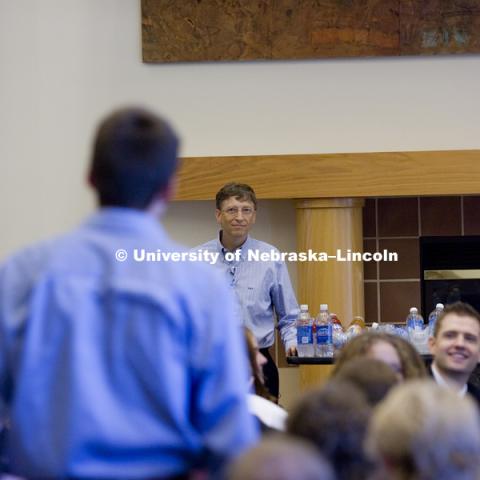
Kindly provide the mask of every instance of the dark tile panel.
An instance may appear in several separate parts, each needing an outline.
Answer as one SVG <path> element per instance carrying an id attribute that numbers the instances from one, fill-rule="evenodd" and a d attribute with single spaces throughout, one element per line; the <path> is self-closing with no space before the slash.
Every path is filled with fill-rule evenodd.
<path id="1" fill-rule="evenodd" d="M 380 272 L 380 279 L 395 279 L 420 278 L 419 239 L 386 239 L 384 240 L 379 240 L 379 251 L 382 252 L 385 248 L 389 252 L 396 252 L 398 255 L 398 262 L 379 262 Z"/>
<path id="2" fill-rule="evenodd" d="M 364 267 L 364 278 L 369 280 L 373 279 L 377 279 L 377 266 L 376 262 L 371 261 L 363 263 Z M 363 244 L 364 252 L 369 252 L 373 253 L 377 251 L 376 245 L 376 241 L 373 239 L 367 239 L 369 240 L 364 240 Z"/>
<path id="3" fill-rule="evenodd" d="M 464 235 L 480 235 L 480 196 L 465 196 L 463 199 L 464 225 Z"/>
<path id="4" fill-rule="evenodd" d="M 377 282 L 371 282 L 373 283 L 367 282 L 369 283 L 364 283 L 364 290 L 365 312 L 365 320 L 368 322 L 378 322 L 377 287 Z"/>
<path id="5" fill-rule="evenodd" d="M 382 322 L 404 322 L 409 312 L 410 307 L 415 306 L 420 309 L 421 307 L 420 282 L 414 281 L 412 282 L 380 282 L 380 309 Z"/>
<path id="6" fill-rule="evenodd" d="M 378 233 L 379 237 L 400 236 L 418 236 L 418 201 L 417 197 L 406 197 L 404 198 L 382 198 L 378 199 Z"/>
<path id="7" fill-rule="evenodd" d="M 461 201 L 460 197 L 424 197 L 420 199 L 421 211 L 421 232 L 422 236 L 453 235 L 461 235 Z"/>
<path id="8" fill-rule="evenodd" d="M 366 199 L 364 208 L 363 209 L 363 237 L 376 237 L 376 225 L 375 212 L 376 208 L 375 205 L 375 199 Z"/>

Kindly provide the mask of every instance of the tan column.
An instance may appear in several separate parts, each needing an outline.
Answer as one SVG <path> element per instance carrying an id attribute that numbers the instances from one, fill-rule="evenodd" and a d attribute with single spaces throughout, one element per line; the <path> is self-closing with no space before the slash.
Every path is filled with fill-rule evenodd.
<path id="1" fill-rule="evenodd" d="M 297 248 L 299 252 L 311 250 L 315 252 L 325 252 L 329 255 L 339 255 L 345 259 L 349 252 L 363 252 L 362 213 L 363 199 L 338 198 L 340 199 L 320 199 L 298 200 L 297 205 Z M 327 303 L 330 311 L 336 313 L 345 328 L 357 314 L 364 317 L 363 261 L 345 261 L 330 259 L 328 261 L 302 262 L 297 263 L 298 279 L 298 302 L 309 304 L 310 314 L 317 315 L 320 303 Z M 313 366 L 301 365 L 300 370 L 300 382 L 303 390 L 322 383 L 326 380 L 331 370 L 331 366 Z"/>

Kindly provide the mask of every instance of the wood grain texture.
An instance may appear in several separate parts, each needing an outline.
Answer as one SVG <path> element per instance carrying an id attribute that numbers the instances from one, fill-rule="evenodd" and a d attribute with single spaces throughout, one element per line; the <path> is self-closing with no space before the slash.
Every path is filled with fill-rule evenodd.
<path id="1" fill-rule="evenodd" d="M 181 0 L 142 0 L 142 34 L 143 58 L 145 62 L 159 62 L 303 59 L 308 58 L 460 53 L 480 52 L 480 0 L 368 0 L 325 0 L 313 2 L 309 0 Z"/>
<path id="2" fill-rule="evenodd" d="M 365 202 L 361 199 L 322 199 L 297 202 L 297 251 L 306 251 L 310 249 L 317 252 L 325 252 L 329 255 L 335 255 L 340 248 L 344 256 L 349 248 L 352 252 L 363 252 L 362 208 Z M 301 262 L 297 263 L 298 281 L 297 291 L 299 302 L 309 304 L 311 313 L 317 314 L 321 303 L 328 304 L 331 312 L 335 312 L 345 328 L 349 325 L 355 316 L 364 316 L 363 273 L 363 262 L 339 261 L 332 259 L 328 261 Z"/>
<path id="3" fill-rule="evenodd" d="M 338 199 L 302 200 L 297 202 L 297 251 L 311 250 L 318 252 L 326 252 L 330 255 L 335 255 L 337 250 L 358 252 L 363 251 L 362 216 L 363 199 Z M 321 303 L 327 303 L 331 312 L 335 312 L 346 328 L 357 315 L 364 316 L 363 262 L 340 262 L 332 259 L 326 262 L 315 261 L 297 263 L 298 278 L 297 297 L 301 303 L 307 303 L 312 316 L 317 314 Z M 300 384 L 302 391 L 324 384 L 331 372 L 331 368 L 324 366 L 305 366 L 300 367 Z"/>
<path id="4" fill-rule="evenodd" d="M 179 173 L 179 186 L 176 200 L 212 200 L 220 187 L 227 182 L 236 181 L 251 184 L 260 199 L 301 198 L 312 198 L 451 195 L 480 194 L 480 150 L 458 150 L 454 151 L 434 151 L 328 154 L 213 157 L 184 157 Z"/>

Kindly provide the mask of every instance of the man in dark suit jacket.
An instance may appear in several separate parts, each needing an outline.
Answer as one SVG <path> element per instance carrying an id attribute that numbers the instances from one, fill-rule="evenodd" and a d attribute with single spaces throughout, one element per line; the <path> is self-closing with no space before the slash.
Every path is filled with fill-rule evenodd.
<path id="1" fill-rule="evenodd" d="M 480 389 L 468 380 L 480 359 L 480 315 L 471 305 L 461 302 L 456 302 L 445 307 L 444 311 L 437 321 L 433 335 L 429 340 L 429 345 L 433 358 L 431 369 L 433 377 L 437 383 L 457 391 L 462 396 L 469 392 L 480 403 Z"/>

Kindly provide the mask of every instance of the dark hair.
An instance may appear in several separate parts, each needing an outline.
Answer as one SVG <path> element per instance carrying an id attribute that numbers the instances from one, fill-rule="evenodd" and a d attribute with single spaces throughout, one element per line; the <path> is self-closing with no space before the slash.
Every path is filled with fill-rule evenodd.
<path id="1" fill-rule="evenodd" d="M 472 306 L 470 304 L 459 301 L 454 303 L 446 305 L 443 311 L 439 316 L 435 325 L 433 335 L 435 337 L 437 337 L 444 319 L 446 315 L 453 313 L 459 316 L 475 318 L 480 325 L 480 313 Z"/>
<path id="2" fill-rule="evenodd" d="M 254 389 L 256 394 L 271 401 L 275 402 L 278 400 L 272 395 L 271 395 L 265 385 L 263 374 L 259 367 L 257 363 L 257 359 L 258 345 L 255 337 L 252 331 L 244 326 L 244 332 L 247 348 L 248 357 L 252 374 L 254 381 Z"/>
<path id="3" fill-rule="evenodd" d="M 257 201 L 255 193 L 250 185 L 232 182 L 225 185 L 217 192 L 216 197 L 216 208 L 220 210 L 223 202 L 229 198 L 234 197 L 238 200 L 243 200 L 252 202 L 256 211 L 257 205 Z"/>
<path id="4" fill-rule="evenodd" d="M 350 383 L 331 381 L 321 389 L 308 392 L 300 402 L 294 407 L 287 420 L 287 433 L 312 441 L 330 462 L 336 471 L 338 480 L 365 480 L 371 472 L 372 465 L 363 452 L 363 444 L 367 429 L 368 423 L 371 413 L 371 409 L 364 395 Z"/>
<path id="5" fill-rule="evenodd" d="M 177 153 L 179 141 L 174 131 L 165 120 L 146 110 L 139 108 L 126 108 L 112 113 L 99 125 L 94 143 L 90 174 L 92 182 L 97 192 L 100 206 L 115 206 L 142 209 L 147 208 L 155 195 L 166 188 L 177 167 Z"/>
<path id="6" fill-rule="evenodd" d="M 369 403 L 372 407 L 378 404 L 384 398 L 391 388 L 398 383 L 398 378 L 390 366 L 379 360 L 365 357 L 360 358 L 344 363 L 340 369 L 336 370 L 334 378 L 336 381 L 349 382 L 362 391 Z"/>

